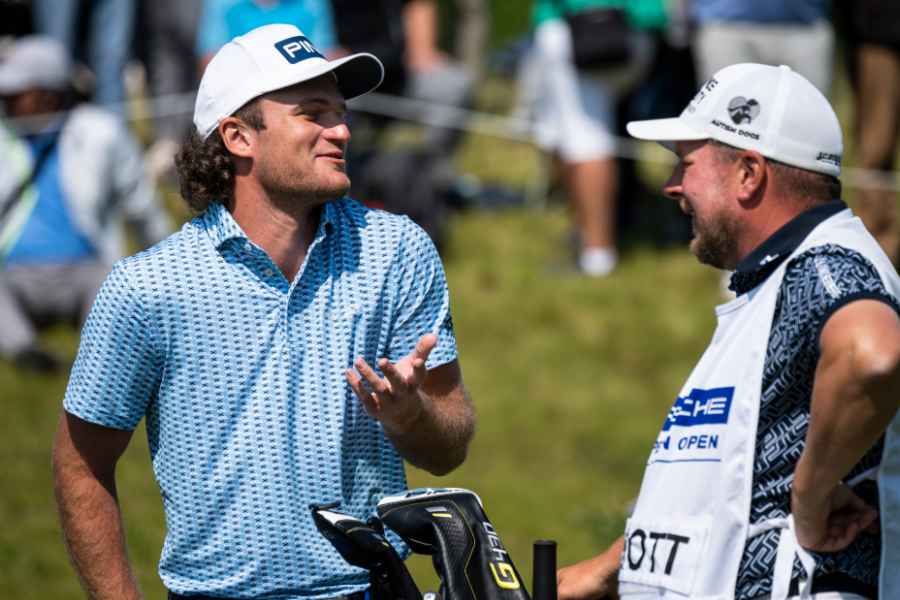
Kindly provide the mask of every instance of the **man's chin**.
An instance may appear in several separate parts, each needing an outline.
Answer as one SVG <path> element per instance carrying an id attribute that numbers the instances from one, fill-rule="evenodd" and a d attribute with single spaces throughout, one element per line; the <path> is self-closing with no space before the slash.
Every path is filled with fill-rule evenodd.
<path id="1" fill-rule="evenodd" d="M 335 200 L 341 198 L 345 196 L 349 193 L 350 189 L 349 179 L 346 185 L 344 185 L 335 187 L 333 191 Z"/>
<path id="2" fill-rule="evenodd" d="M 319 196 L 327 200 L 325 201 L 339 199 L 343 197 L 349 192 L 351 185 L 350 179 L 345 175 L 340 178 L 336 177 L 327 184 L 322 186 L 319 191 Z"/>

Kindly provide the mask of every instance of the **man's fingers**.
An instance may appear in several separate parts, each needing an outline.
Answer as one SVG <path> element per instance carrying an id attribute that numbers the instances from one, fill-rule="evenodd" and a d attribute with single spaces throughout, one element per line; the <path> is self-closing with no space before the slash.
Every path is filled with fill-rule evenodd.
<path id="1" fill-rule="evenodd" d="M 370 416 L 375 416 L 379 408 L 373 395 L 363 388 L 362 381 L 353 369 L 348 369 L 345 373 L 346 378 L 352 389 L 358 398 L 362 403 L 365 409 Z"/>
<path id="2" fill-rule="evenodd" d="M 392 362 L 386 358 L 382 358 L 379 362 L 379 367 L 384 374 L 391 386 L 392 391 L 396 392 L 403 389 L 408 388 L 410 384 L 402 374 Z"/>
<path id="3" fill-rule="evenodd" d="M 387 382 L 378 375 L 368 364 L 362 357 L 356 359 L 354 365 L 367 383 L 377 395 L 385 394 L 391 391 Z"/>
<path id="4" fill-rule="evenodd" d="M 426 361 L 432 350 L 433 350 L 437 343 L 438 337 L 434 334 L 430 333 L 422 336 L 418 341 L 413 352 L 413 361 L 417 358 Z"/>
<path id="5" fill-rule="evenodd" d="M 420 384 L 424 381 L 427 374 L 427 370 L 425 367 L 425 359 L 417 358 L 412 361 L 413 373 L 416 382 Z"/>

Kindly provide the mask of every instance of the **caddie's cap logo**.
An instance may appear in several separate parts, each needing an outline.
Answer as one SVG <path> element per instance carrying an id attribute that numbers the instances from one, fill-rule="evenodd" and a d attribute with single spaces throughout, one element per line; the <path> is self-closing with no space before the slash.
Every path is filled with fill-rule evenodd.
<path id="1" fill-rule="evenodd" d="M 294 64 L 313 57 L 324 58 L 316 49 L 310 41 L 304 36 L 294 36 L 275 43 L 275 47 L 290 64 Z"/>
<path id="2" fill-rule="evenodd" d="M 745 123 L 751 123 L 758 115 L 760 111 L 760 106 L 757 100 L 753 99 L 746 99 L 738 95 L 730 101 L 728 107 L 728 111 L 733 122 L 738 125 Z"/>

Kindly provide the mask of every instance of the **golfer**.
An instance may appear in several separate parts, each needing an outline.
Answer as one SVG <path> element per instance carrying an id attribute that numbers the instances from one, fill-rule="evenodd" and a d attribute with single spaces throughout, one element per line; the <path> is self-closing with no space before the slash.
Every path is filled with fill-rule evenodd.
<path id="1" fill-rule="evenodd" d="M 636 138 L 660 141 L 675 152 L 678 162 L 664 189 L 693 220 L 694 236 L 689 247 L 702 263 L 735 271 L 730 283 L 738 298 L 715 309 L 718 323 L 709 346 L 677 396 L 650 453 L 635 510 L 627 522 L 624 536 L 599 556 L 559 571 L 559 598 L 567 600 L 621 596 L 628 599 L 781 600 L 787 597 L 900 599 L 900 399 L 900 276 L 858 218 L 840 200 L 841 128 L 827 99 L 805 79 L 787 67 L 741 64 L 724 68 L 706 82 L 679 118 L 629 123 L 628 130 Z"/>
<path id="2" fill-rule="evenodd" d="M 463 462 L 475 422 L 459 367 L 443 269 L 430 239 L 407 218 L 368 209 L 344 196 L 349 187 L 344 158 L 350 137 L 344 101 L 374 89 L 384 76 L 380 60 L 366 53 L 328 62 L 293 25 L 267 25 L 231 41 L 216 54 L 202 75 L 194 115 L 194 131 L 177 158 L 183 196 L 198 215 L 176 234 L 147 251 L 119 262 L 103 285 L 86 324 L 66 394 L 53 454 L 56 494 L 68 551 L 90 598 L 131 599 L 141 597 L 128 561 L 116 491 L 115 466 L 140 420 L 145 419 L 153 469 L 161 493 L 167 530 L 158 571 L 172 598 L 269 598 L 290 599 L 362 598 L 369 582 L 366 571 L 349 566 L 316 530 L 308 508 L 312 502 L 340 501 L 342 510 L 365 520 L 381 497 L 406 489 L 403 460 L 440 475 Z"/>

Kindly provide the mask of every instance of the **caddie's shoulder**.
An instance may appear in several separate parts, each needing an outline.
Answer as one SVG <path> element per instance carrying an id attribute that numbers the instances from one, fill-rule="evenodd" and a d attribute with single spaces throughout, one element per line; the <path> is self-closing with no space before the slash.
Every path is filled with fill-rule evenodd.
<path id="1" fill-rule="evenodd" d="M 839 287 L 854 288 L 858 286 L 869 287 L 883 286 L 878 271 L 873 262 L 857 250 L 836 244 L 822 244 L 808 249 L 791 259 L 786 267 L 785 276 L 786 281 L 808 280 L 810 284 L 816 284 L 831 288 L 833 283 Z"/>

